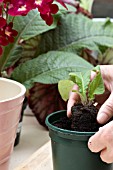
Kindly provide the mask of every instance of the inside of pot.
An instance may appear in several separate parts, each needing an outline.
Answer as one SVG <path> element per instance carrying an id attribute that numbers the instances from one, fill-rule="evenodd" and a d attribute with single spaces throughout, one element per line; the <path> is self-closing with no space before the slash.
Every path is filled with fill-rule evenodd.
<path id="1" fill-rule="evenodd" d="M 17 84 L 10 81 L 8 81 L 0 80 L 0 101 L 1 101 L 12 98 L 16 96 L 21 93 L 21 88 L 20 88 L 18 84 L 17 86 Z"/>

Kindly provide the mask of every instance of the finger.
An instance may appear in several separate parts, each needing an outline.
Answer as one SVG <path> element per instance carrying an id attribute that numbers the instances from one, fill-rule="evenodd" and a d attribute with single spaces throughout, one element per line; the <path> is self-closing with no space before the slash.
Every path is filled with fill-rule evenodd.
<path id="1" fill-rule="evenodd" d="M 80 99 L 79 95 L 75 92 L 70 92 L 70 96 L 67 104 L 67 116 L 70 117 L 71 115 L 71 107 L 80 100 Z M 75 84 L 72 90 L 78 90 L 78 86 Z"/>
<path id="2" fill-rule="evenodd" d="M 103 162 L 110 163 L 112 163 L 113 161 L 113 152 L 112 148 L 105 148 L 105 149 L 101 151 L 100 156 Z"/>
<path id="3" fill-rule="evenodd" d="M 103 135 L 102 130 L 103 130 L 101 127 L 97 133 L 94 133 L 96 134 L 91 137 L 90 138 L 88 142 L 88 147 L 91 151 L 96 153 L 101 151 L 102 150 L 106 148 L 105 142 L 102 138 L 102 133 Z"/>
<path id="4" fill-rule="evenodd" d="M 108 99 L 106 101 L 101 107 L 98 113 L 97 117 L 97 121 L 101 124 L 103 124 L 107 122 L 113 115 L 113 92 L 112 92 Z"/>

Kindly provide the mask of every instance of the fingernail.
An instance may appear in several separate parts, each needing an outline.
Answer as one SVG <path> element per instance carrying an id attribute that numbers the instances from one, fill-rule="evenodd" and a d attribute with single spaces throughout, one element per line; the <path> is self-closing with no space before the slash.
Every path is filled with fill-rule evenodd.
<path id="1" fill-rule="evenodd" d="M 99 114 L 97 116 L 97 121 L 101 124 L 102 124 L 106 123 L 109 119 L 108 115 L 103 113 Z"/>

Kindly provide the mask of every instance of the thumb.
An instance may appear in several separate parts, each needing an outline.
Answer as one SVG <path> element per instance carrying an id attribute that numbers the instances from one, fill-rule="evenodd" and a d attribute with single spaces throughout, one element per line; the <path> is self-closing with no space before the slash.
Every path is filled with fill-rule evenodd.
<path id="1" fill-rule="evenodd" d="M 101 107 L 98 113 L 97 117 L 97 121 L 101 124 L 103 124 L 107 122 L 113 115 L 113 92 L 112 92 L 108 99 L 106 101 Z"/>

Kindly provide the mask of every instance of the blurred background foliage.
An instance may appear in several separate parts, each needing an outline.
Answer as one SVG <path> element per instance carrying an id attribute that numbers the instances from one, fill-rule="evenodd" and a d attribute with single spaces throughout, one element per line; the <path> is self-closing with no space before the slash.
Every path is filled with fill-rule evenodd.
<path id="1" fill-rule="evenodd" d="M 68 78 L 69 72 L 76 71 L 82 71 L 93 68 L 93 66 L 107 64 L 113 64 L 113 25 L 109 18 L 102 20 L 103 21 L 98 20 L 99 16 L 98 15 L 96 20 L 93 19 L 95 15 L 96 7 L 95 1 L 91 0 L 81 0 L 81 7 L 84 8 L 85 12 L 76 13 L 76 8 L 71 5 L 67 4 L 68 10 L 67 10 L 58 4 L 60 9 L 58 13 L 54 16 L 54 22 L 51 26 L 47 26 L 40 16 L 36 9 L 32 11 L 26 16 L 15 17 L 14 26 L 19 33 L 15 40 L 16 42 L 4 48 L 4 57 L 0 59 L 0 71 L 2 72 L 2 76 L 11 78 L 25 85 L 27 89 L 26 97 L 27 97 L 29 106 L 40 123 L 45 127 L 45 119 L 47 115 L 54 111 L 65 109 L 67 104 L 61 98 L 58 91 L 57 84 L 59 80 Z M 3 58 L 7 58 L 7 62 L 4 61 Z M 95 5 L 95 7 L 91 5 Z"/>

